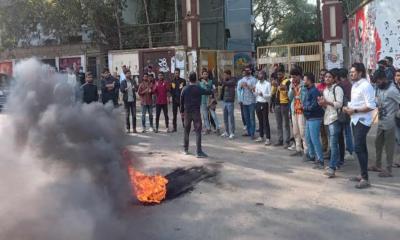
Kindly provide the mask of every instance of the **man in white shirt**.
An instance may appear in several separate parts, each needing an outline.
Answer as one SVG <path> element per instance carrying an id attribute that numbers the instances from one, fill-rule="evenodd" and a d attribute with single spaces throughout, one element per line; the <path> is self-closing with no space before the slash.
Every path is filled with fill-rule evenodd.
<path id="1" fill-rule="evenodd" d="M 268 115 L 269 111 L 269 104 L 271 96 L 271 84 L 265 80 L 266 76 L 265 71 L 258 72 L 258 81 L 256 85 L 255 91 L 256 97 L 256 111 L 257 117 L 259 121 L 259 129 L 260 137 L 255 142 L 264 142 L 265 140 L 265 145 L 270 145 L 270 128 Z"/>
<path id="2" fill-rule="evenodd" d="M 360 167 L 361 175 L 351 179 L 354 181 L 359 181 L 355 188 L 362 189 L 370 187 L 368 172 L 368 151 L 366 138 L 373 121 L 373 111 L 376 107 L 375 98 L 375 93 L 373 88 L 366 78 L 366 70 L 364 64 L 360 63 L 354 63 L 351 68 L 350 75 L 353 84 L 351 92 L 351 102 L 343 110 L 351 116 L 351 122 L 353 130 L 354 143 L 355 147 L 355 152 L 358 158 Z"/>

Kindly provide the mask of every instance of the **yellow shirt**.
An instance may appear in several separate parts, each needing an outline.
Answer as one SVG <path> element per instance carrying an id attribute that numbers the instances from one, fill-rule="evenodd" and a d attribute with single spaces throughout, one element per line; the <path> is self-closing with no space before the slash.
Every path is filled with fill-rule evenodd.
<path id="1" fill-rule="evenodd" d="M 289 103 L 288 90 L 288 86 L 289 79 L 286 79 L 281 82 L 280 86 L 284 86 L 286 90 L 281 90 L 274 86 L 272 88 L 272 94 L 279 100 L 278 103 L 281 104 L 287 104 Z"/>

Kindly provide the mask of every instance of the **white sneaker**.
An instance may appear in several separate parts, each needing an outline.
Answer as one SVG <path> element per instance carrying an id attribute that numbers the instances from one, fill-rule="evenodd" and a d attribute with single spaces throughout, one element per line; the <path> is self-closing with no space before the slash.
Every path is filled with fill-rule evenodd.
<path id="1" fill-rule="evenodd" d="M 149 128 L 148 132 L 149 131 L 150 132 L 154 132 L 154 129 L 153 128 Z"/>
<path id="2" fill-rule="evenodd" d="M 226 132 L 225 132 L 220 136 L 224 138 L 229 137 L 228 133 Z"/>
<path id="3" fill-rule="evenodd" d="M 234 134 L 230 134 L 229 139 L 232 139 L 230 140 L 234 139 L 235 135 Z"/>
<path id="4" fill-rule="evenodd" d="M 296 149 L 296 147 L 294 143 L 293 145 L 292 145 L 287 149 L 291 151 L 295 151 Z"/>
<path id="5" fill-rule="evenodd" d="M 267 146 L 271 145 L 270 139 L 266 139 L 265 144 Z"/>
<path id="6" fill-rule="evenodd" d="M 256 139 L 255 142 L 260 143 L 264 141 L 264 139 L 260 137 Z"/>
<path id="7" fill-rule="evenodd" d="M 344 158 L 346 160 L 350 161 L 354 160 L 354 156 L 348 152 L 346 151 Z"/>

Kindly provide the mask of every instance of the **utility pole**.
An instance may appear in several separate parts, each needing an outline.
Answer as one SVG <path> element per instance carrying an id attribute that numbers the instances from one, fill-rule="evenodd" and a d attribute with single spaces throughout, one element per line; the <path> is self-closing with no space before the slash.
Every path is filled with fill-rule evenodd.
<path id="1" fill-rule="evenodd" d="M 318 36 L 318 40 L 321 41 L 322 41 L 322 28 L 321 7 L 321 0 L 316 0 L 316 12 L 317 20 Z"/>
<path id="2" fill-rule="evenodd" d="M 152 41 L 152 36 L 150 22 L 148 9 L 147 0 L 143 0 L 143 1 L 145 12 L 147 24 L 148 38 L 149 49 L 150 48 L 154 47 L 153 46 Z"/>
<path id="3" fill-rule="evenodd" d="M 175 6 L 175 39 L 176 37 L 175 42 L 177 46 L 179 43 L 179 19 L 178 0 L 174 0 Z"/>

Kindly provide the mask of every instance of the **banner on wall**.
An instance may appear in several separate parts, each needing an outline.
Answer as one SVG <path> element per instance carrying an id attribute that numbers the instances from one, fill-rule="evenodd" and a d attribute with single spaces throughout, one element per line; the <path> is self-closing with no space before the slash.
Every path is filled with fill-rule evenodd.
<path id="1" fill-rule="evenodd" d="M 13 72 L 13 63 L 9 61 L 4 61 L 6 62 L 0 62 L 0 74 L 4 74 L 10 76 L 12 76 Z"/>
<path id="2" fill-rule="evenodd" d="M 76 71 L 76 72 L 78 71 L 80 66 L 82 65 L 81 61 L 81 57 L 71 57 L 69 58 L 60 58 L 59 61 L 59 71 L 62 72 L 67 70 L 67 68 L 70 68 Z"/>
<path id="3" fill-rule="evenodd" d="M 138 52 L 126 52 L 122 53 L 116 52 L 109 52 L 109 56 L 108 58 L 110 70 L 113 74 L 113 72 L 117 72 L 117 74 L 121 74 L 122 70 L 122 68 L 124 65 L 129 69 L 130 69 L 132 75 L 139 75 L 139 56 Z"/>
<path id="4" fill-rule="evenodd" d="M 242 74 L 242 70 L 247 66 L 251 64 L 252 64 L 252 53 L 250 52 L 236 52 L 234 56 L 234 67 L 235 71 L 234 72 L 234 76 L 237 77 L 241 78 Z"/>
<path id="5" fill-rule="evenodd" d="M 394 65 L 396 68 L 400 68 L 400 15 L 398 14 L 400 11 L 400 4 L 393 4 L 392 1 L 379 0 L 375 0 L 358 10 L 353 17 L 349 19 L 349 36 L 350 58 L 351 62 L 363 62 L 368 69 L 377 69 L 377 62 L 387 56 L 394 58 Z"/>

